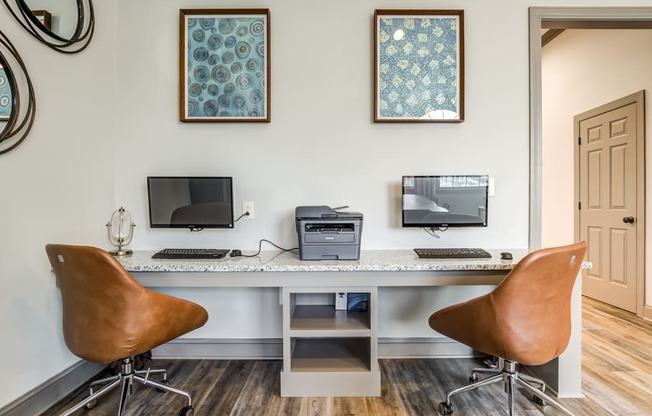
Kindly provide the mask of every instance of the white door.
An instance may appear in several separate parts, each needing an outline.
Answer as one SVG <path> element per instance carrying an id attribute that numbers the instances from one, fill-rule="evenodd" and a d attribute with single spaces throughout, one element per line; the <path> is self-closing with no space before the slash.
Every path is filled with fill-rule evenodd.
<path id="1" fill-rule="evenodd" d="M 575 117 L 576 128 L 579 133 L 578 143 L 579 205 L 579 228 L 580 238 L 588 242 L 587 260 L 594 266 L 583 274 L 583 294 L 587 296 L 635 313 L 637 309 L 638 274 L 643 272 L 639 267 L 642 244 L 642 213 L 643 193 L 638 181 L 644 178 L 638 176 L 641 168 L 637 150 L 642 134 L 639 130 L 639 108 L 644 102 L 623 99 Z"/>

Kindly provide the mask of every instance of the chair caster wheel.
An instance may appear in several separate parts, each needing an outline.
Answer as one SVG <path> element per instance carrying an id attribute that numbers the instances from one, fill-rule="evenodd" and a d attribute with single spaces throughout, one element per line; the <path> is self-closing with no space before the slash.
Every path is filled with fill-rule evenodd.
<path id="1" fill-rule="evenodd" d="M 532 400 L 535 403 L 539 405 L 544 406 L 546 405 L 546 403 L 543 399 L 536 395 L 533 395 Z"/>
<path id="2" fill-rule="evenodd" d="M 179 413 L 179 416 L 194 416 L 194 409 L 190 406 L 186 406 L 182 408 Z"/>
<path id="3" fill-rule="evenodd" d="M 91 409 L 95 407 L 97 403 L 97 400 L 93 400 L 89 402 L 88 402 L 85 407 L 88 409 Z"/>
<path id="4" fill-rule="evenodd" d="M 468 380 L 469 384 L 472 384 L 477 382 L 478 380 L 478 378 L 476 374 L 474 372 L 469 378 Z"/>
<path id="5" fill-rule="evenodd" d="M 439 405 L 439 413 L 442 415 L 451 415 L 453 412 L 452 405 L 448 403 L 444 402 L 440 402 Z"/>

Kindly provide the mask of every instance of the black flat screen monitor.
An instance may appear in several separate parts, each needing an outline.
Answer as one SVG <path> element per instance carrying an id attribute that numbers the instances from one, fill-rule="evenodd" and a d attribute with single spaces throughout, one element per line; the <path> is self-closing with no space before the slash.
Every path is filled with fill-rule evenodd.
<path id="1" fill-rule="evenodd" d="M 487 175 L 440 175 L 438 176 L 402 176 L 402 227 L 444 228 L 449 227 L 487 227 L 488 199 L 488 184 L 489 180 Z"/>
<path id="2" fill-rule="evenodd" d="M 232 186 L 232 177 L 147 177 L 150 228 L 187 228 L 192 229 L 215 228 L 234 228 Z"/>

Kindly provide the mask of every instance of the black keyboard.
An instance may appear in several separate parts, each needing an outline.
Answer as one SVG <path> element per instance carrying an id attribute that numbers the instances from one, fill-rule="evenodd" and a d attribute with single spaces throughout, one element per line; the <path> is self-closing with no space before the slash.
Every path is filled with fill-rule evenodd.
<path id="1" fill-rule="evenodd" d="M 151 258 L 158 259 L 217 259 L 224 258 L 229 251 L 228 249 L 176 249 L 166 248 L 154 254 Z"/>
<path id="2" fill-rule="evenodd" d="M 491 258 L 491 254 L 484 250 L 479 248 L 415 248 L 414 250 L 417 254 L 419 258 L 430 259 L 451 259 L 474 258 Z"/>

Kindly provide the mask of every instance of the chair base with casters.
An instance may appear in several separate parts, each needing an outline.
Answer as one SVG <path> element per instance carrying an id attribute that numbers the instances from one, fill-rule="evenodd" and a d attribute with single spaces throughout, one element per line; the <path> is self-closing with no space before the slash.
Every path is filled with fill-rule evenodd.
<path id="1" fill-rule="evenodd" d="M 451 402 L 451 398 L 455 395 L 495 383 L 504 382 L 505 391 L 508 395 L 509 415 L 514 416 L 514 392 L 516 386 L 522 387 L 528 392 L 532 394 L 532 400 L 539 405 L 544 405 L 549 404 L 558 409 L 568 416 L 574 416 L 573 414 L 545 393 L 546 386 L 544 381 L 539 379 L 519 372 L 515 362 L 501 359 L 503 363 L 502 369 L 482 368 L 477 368 L 472 370 L 472 374 L 469 378 L 469 385 L 451 391 L 446 398 L 446 402 L 439 402 L 439 413 L 442 415 L 450 415 L 454 412 Z M 478 380 L 477 373 L 486 373 L 493 374 L 483 380 Z"/>
<path id="2" fill-rule="evenodd" d="M 117 387 L 121 387 L 120 403 L 119 405 L 118 416 L 122 416 L 126 410 L 127 400 L 131 394 L 131 390 L 134 382 L 163 391 L 181 395 L 187 398 L 188 404 L 180 410 L 179 416 L 194 416 L 194 411 L 191 396 L 186 392 L 170 386 L 167 381 L 167 372 L 163 369 L 136 370 L 134 366 L 134 359 L 132 357 L 121 360 L 120 365 L 120 370 L 117 375 L 94 381 L 90 386 L 90 395 L 73 407 L 64 412 L 59 416 L 67 416 L 71 415 L 78 410 L 84 407 L 91 409 L 96 405 L 98 399 Z M 155 381 L 150 378 L 153 375 L 162 376 L 162 381 Z M 94 390 L 99 387 L 99 390 Z"/>

